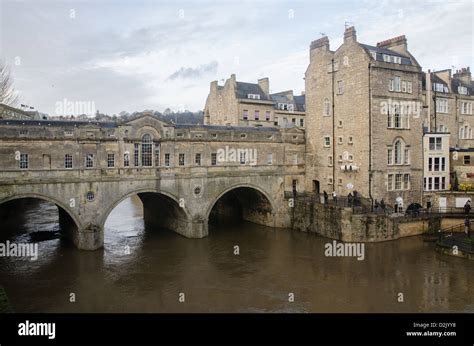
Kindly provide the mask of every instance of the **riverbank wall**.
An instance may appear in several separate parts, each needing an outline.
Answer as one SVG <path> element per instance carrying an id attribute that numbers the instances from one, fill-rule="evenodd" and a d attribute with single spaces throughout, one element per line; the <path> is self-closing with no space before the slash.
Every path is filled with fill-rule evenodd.
<path id="1" fill-rule="evenodd" d="M 437 217 L 417 217 L 407 218 L 400 216 L 370 213 L 362 214 L 355 214 L 351 208 L 344 208 L 331 205 L 325 205 L 311 201 L 296 201 L 291 216 L 292 229 L 304 232 L 316 233 L 328 238 L 348 242 L 377 242 L 393 240 L 404 237 L 420 235 L 429 231 L 438 231 L 441 226 L 441 218 Z"/>

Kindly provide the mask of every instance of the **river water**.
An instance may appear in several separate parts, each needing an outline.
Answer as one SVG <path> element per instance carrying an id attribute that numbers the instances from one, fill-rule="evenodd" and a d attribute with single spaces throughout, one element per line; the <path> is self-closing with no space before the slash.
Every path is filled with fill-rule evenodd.
<path id="1" fill-rule="evenodd" d="M 330 240 L 311 234 L 272 228 L 246 223 L 211 228 L 209 237 L 202 239 L 187 239 L 173 232 L 157 229 L 145 229 L 142 217 L 142 205 L 137 197 L 124 200 L 111 214 L 105 226 L 105 249 L 91 252 L 78 251 L 66 241 L 55 239 L 39 242 L 39 255 L 36 261 L 24 258 L 0 258 L 0 285 L 5 289 L 14 311 L 19 312 L 459 312 L 474 312 L 474 262 L 435 253 L 434 244 L 424 242 L 419 236 L 384 243 L 366 244 L 364 260 L 360 261 L 353 257 L 326 257 L 324 245 Z M 10 241 L 31 242 L 28 233 L 44 230 L 58 231 L 56 206 L 43 202 L 33 204 L 17 223 L 21 232 L 9 237 Z M 240 254 L 234 255 L 235 246 L 239 246 Z M 404 301 L 399 301 L 402 292 Z"/>

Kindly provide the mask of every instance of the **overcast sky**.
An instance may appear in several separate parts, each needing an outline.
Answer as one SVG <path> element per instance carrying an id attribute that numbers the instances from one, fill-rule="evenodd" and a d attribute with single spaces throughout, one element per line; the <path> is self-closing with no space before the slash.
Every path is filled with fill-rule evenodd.
<path id="1" fill-rule="evenodd" d="M 9 64 L 22 102 L 29 104 L 46 113 L 54 114 L 57 102 L 65 100 L 95 103 L 96 109 L 109 114 L 164 108 L 198 110 L 204 107 L 210 81 L 227 79 L 234 72 L 239 81 L 256 82 L 258 78 L 269 76 L 271 92 L 293 89 L 298 95 L 304 88 L 303 76 L 308 64 L 309 44 L 323 33 L 329 36 L 332 50 L 341 45 L 345 22 L 355 25 L 359 42 L 370 44 L 403 34 L 407 36 L 409 49 L 425 70 L 469 66 L 473 67 L 473 1 L 379 1 L 317 1 L 313 0 L 297 1 L 142 1 L 138 0 L 116 1 L 44 1 L 40 0 L 20 1 L 0 0 L 0 58 Z"/>

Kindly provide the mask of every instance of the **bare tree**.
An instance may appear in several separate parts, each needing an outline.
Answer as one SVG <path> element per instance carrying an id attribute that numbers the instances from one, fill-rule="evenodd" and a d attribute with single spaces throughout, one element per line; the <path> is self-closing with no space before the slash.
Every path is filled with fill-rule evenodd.
<path id="1" fill-rule="evenodd" d="M 0 103 L 13 106 L 18 102 L 18 95 L 13 86 L 13 79 L 11 76 L 8 66 L 0 61 Z"/>

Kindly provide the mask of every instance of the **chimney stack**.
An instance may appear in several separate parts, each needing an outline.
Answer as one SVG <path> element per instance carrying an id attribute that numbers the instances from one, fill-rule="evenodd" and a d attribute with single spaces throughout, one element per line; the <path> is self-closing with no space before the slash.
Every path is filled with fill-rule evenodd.
<path id="1" fill-rule="evenodd" d="M 329 40 L 327 36 L 323 36 L 322 38 L 312 41 L 310 46 L 310 50 L 321 48 L 324 50 L 329 50 Z"/>
<path id="2" fill-rule="evenodd" d="M 266 77 L 258 80 L 258 84 L 262 90 L 266 95 L 269 95 L 269 79 L 270 78 Z"/>
<path id="3" fill-rule="evenodd" d="M 471 76 L 470 67 L 465 67 L 467 68 L 461 68 L 460 70 L 456 70 L 456 73 L 454 73 L 453 78 L 461 80 L 465 85 L 470 85 L 472 81 Z"/>
<path id="4" fill-rule="evenodd" d="M 346 28 L 344 34 L 344 43 L 349 42 L 357 42 L 357 40 L 356 31 L 354 26 L 352 26 Z"/>

